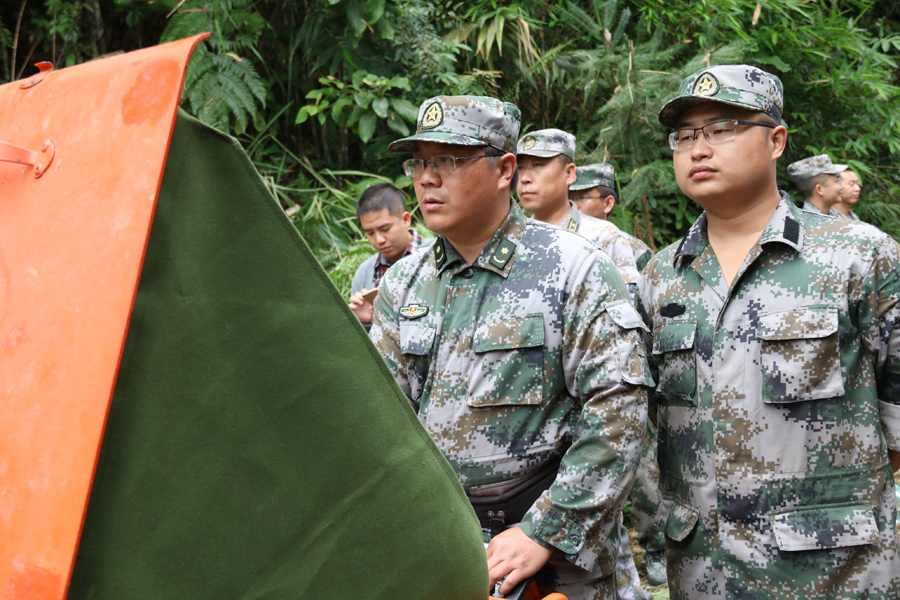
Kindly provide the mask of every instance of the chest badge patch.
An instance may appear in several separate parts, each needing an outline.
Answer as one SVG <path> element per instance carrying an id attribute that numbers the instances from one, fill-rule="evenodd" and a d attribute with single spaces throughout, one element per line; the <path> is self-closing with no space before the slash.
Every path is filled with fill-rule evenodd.
<path id="1" fill-rule="evenodd" d="M 409 319 L 415 319 L 424 316 L 429 312 L 429 308 L 426 306 L 418 304 L 409 304 L 401 307 L 399 311 L 401 315 Z"/>

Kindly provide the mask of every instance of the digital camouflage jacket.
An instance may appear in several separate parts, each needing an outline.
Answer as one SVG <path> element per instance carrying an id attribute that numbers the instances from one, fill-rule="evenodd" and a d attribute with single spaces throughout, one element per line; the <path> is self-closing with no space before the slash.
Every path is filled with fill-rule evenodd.
<path id="1" fill-rule="evenodd" d="M 580 213 L 570 201 L 570 210 L 559 225 L 562 228 L 579 234 L 593 243 L 607 254 L 618 268 L 632 296 L 639 278 L 639 270 L 637 266 L 632 245 L 627 236 L 615 224 Z"/>
<path id="2" fill-rule="evenodd" d="M 587 571 L 609 574 L 614 570 L 618 540 L 617 523 L 638 458 L 646 413 L 646 385 L 651 384 L 640 337 L 643 325 L 611 260 L 583 238 L 551 225 L 527 219 L 518 205 L 513 205 L 506 219 L 473 265 L 467 265 L 445 238 L 392 266 L 385 275 L 376 302 L 371 337 L 404 392 L 419 407 L 418 416 L 471 495 L 497 495 L 553 460 L 563 459 L 556 480 L 527 513 L 520 526 L 527 535 L 561 551 L 570 562 Z"/>
<path id="3" fill-rule="evenodd" d="M 659 252 L 644 270 L 639 288 L 639 307 L 652 329 L 652 360 L 659 381 L 649 409 L 658 422 L 661 508 L 668 540 L 669 585 L 672 599 L 900 599 L 900 561 L 888 448 L 900 450 L 900 246 L 884 233 L 869 225 L 803 212 L 785 194 L 759 241 L 744 261 L 729 290 L 706 236 L 706 214 L 702 214 L 682 241 Z"/>

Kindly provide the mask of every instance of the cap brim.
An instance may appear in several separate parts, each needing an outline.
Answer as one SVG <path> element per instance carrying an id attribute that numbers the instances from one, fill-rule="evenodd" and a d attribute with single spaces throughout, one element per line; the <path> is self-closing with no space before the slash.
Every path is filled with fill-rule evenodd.
<path id="1" fill-rule="evenodd" d="M 595 184 L 591 183 L 585 184 L 581 184 L 573 183 L 567 188 L 571 191 L 578 191 L 585 190 L 600 186 L 600 184 Z"/>
<path id="2" fill-rule="evenodd" d="M 416 146 L 418 142 L 431 142 L 455 145 L 468 146 L 489 146 L 484 140 L 445 132 L 424 132 L 412 136 L 395 141 L 389 144 L 388 149 L 390 153 L 411 153 L 416 151 Z"/>
<path id="3" fill-rule="evenodd" d="M 662 125 L 671 129 L 676 129 L 678 125 L 678 120 L 683 112 L 692 107 L 706 103 L 716 103 L 749 110 L 756 112 L 766 112 L 757 106 L 735 101 L 725 101 L 703 96 L 685 96 L 676 98 L 670 101 L 663 106 L 658 115 L 658 120 Z"/>
<path id="4" fill-rule="evenodd" d="M 566 153 L 544 150 L 537 150 L 531 149 L 529 150 L 525 150 L 517 151 L 517 155 L 531 156 L 535 156 L 545 158 L 553 157 L 563 155 Z"/>
<path id="5" fill-rule="evenodd" d="M 827 171 L 825 171 L 829 174 L 838 174 L 843 172 L 844 171 L 849 169 L 849 165 L 833 165 L 831 169 Z"/>

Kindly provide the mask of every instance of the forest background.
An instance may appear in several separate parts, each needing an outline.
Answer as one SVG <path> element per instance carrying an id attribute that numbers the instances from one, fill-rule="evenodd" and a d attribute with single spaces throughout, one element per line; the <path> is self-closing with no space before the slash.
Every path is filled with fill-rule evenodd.
<path id="1" fill-rule="evenodd" d="M 388 142 L 413 132 L 419 103 L 438 94 L 488 94 L 517 104 L 523 112 L 523 132 L 555 126 L 577 135 L 577 163 L 612 162 L 621 198 L 611 220 L 658 250 L 683 235 L 700 210 L 679 191 L 671 171 L 671 154 L 655 115 L 685 76 L 708 64 L 752 63 L 778 75 L 784 83 L 789 146 L 779 165 L 779 183 L 793 192 L 785 166 L 805 156 L 824 153 L 858 171 L 864 188 L 856 213 L 900 240 L 900 4 L 893 0 L 611 0 L 507 1 L 481 0 L 4 0 L 0 9 L 0 78 L 5 82 L 34 74 L 34 62 L 48 59 L 58 68 L 207 31 L 213 35 L 196 50 L 186 77 L 183 105 L 193 115 L 237 137 L 296 227 L 346 296 L 355 267 L 372 252 L 355 219 L 355 201 L 366 186 L 390 181 L 413 196 L 411 180 L 400 173 L 401 158 L 387 153 Z"/>

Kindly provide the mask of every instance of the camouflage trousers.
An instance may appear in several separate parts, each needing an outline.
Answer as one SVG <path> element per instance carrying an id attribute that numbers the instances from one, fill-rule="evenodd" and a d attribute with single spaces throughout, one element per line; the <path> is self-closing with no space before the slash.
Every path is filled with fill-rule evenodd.
<path id="1" fill-rule="evenodd" d="M 656 457 L 658 433 L 656 428 L 648 418 L 646 436 L 642 447 L 640 459 L 636 473 L 634 483 L 628 498 L 632 505 L 631 522 L 638 535 L 638 542 L 646 552 L 665 552 L 666 546 L 663 525 L 657 518 L 660 504 L 659 477 L 659 470 Z"/>

